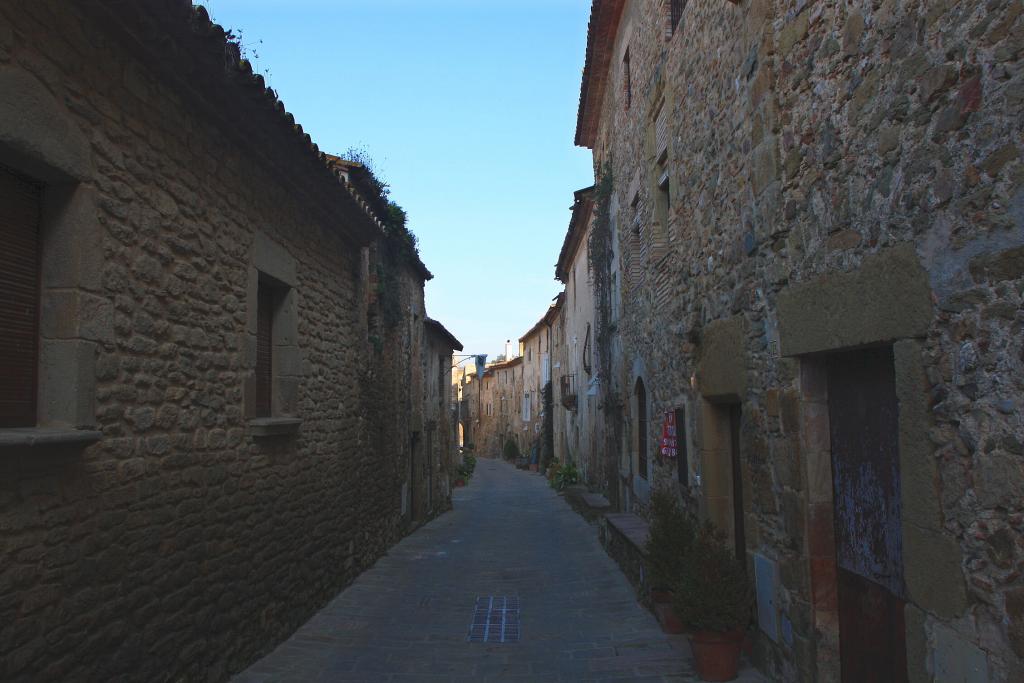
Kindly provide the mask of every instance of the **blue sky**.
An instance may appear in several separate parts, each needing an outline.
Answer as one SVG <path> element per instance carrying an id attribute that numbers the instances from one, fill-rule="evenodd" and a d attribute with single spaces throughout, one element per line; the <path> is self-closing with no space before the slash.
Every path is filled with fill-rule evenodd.
<path id="1" fill-rule="evenodd" d="M 561 287 L 554 279 L 554 264 L 568 225 L 573 191 L 593 183 L 590 151 L 572 146 L 590 5 L 589 0 L 520 0 L 511 4 L 489 0 L 204 0 L 215 21 L 241 34 L 259 72 L 269 70 L 269 83 L 323 151 L 339 153 L 353 147 L 365 149 L 392 190 L 392 198 L 407 210 L 425 262 L 436 276 L 427 286 L 427 314 L 442 321 L 465 345 L 467 353 L 501 354 L 505 338 L 517 338 L 538 320 Z"/>

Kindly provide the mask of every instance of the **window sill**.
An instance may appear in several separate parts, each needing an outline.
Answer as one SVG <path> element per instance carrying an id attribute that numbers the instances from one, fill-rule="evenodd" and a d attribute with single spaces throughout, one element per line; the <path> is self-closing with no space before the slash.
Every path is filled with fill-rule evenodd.
<path id="1" fill-rule="evenodd" d="M 298 432 L 303 420 L 299 418 L 283 417 L 270 417 L 268 418 L 256 418 L 248 421 L 249 431 L 250 435 L 257 438 L 290 435 Z"/>
<path id="2" fill-rule="evenodd" d="M 85 447 L 102 439 L 102 432 L 93 430 L 28 427 L 24 428 L 0 428 L 0 450 L 9 449 L 35 449 L 69 447 Z"/>

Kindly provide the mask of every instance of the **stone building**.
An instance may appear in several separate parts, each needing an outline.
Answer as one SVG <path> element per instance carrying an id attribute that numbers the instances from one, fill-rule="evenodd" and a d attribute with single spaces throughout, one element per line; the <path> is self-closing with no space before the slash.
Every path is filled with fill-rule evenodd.
<path id="1" fill-rule="evenodd" d="M 525 445 L 522 430 L 522 422 L 521 418 L 523 387 L 523 357 L 515 357 L 510 360 L 497 362 L 487 365 L 485 373 L 478 383 L 479 406 L 475 444 L 478 454 L 488 457 L 502 458 L 504 445 L 509 441 L 513 441 L 522 453 Z"/>
<path id="2" fill-rule="evenodd" d="M 222 680 L 270 649 L 377 558 L 431 508 L 408 499 L 423 458 L 410 443 L 449 412 L 434 388 L 455 341 L 427 322 L 421 299 L 427 272 L 365 168 L 340 167 L 316 148 L 219 28 L 187 0 L 94 1 L 16 0 L 0 4 L 0 230 L 9 248 L 0 251 L 0 666 L 2 680 Z M 444 470 L 425 494 L 445 502 Z"/>
<path id="3" fill-rule="evenodd" d="M 472 399 L 469 385 L 473 382 L 474 368 L 456 364 L 452 370 L 451 387 L 453 404 L 455 411 L 453 418 L 453 441 L 457 448 L 472 444 L 472 433 L 471 433 L 475 402 Z"/>
<path id="4" fill-rule="evenodd" d="M 439 322 L 428 317 L 425 321 L 426 331 L 426 347 L 422 357 L 424 381 L 424 439 L 422 460 L 419 468 L 414 468 L 414 472 L 421 471 L 425 496 L 420 496 L 423 512 L 421 518 L 428 518 L 451 507 L 451 493 L 455 467 L 459 464 L 457 446 L 452 437 L 453 406 L 451 392 L 451 376 L 453 352 L 463 350 L 462 344 Z M 414 492 L 421 487 L 413 485 Z M 414 474 L 413 482 L 419 478 Z"/>
<path id="5" fill-rule="evenodd" d="M 764 671 L 783 680 L 864 680 L 869 673 L 878 680 L 1024 680 L 1024 464 L 1022 295 L 1024 291 L 1024 167 L 1020 160 L 1024 82 L 1019 60 L 1024 40 L 1019 1 L 888 0 L 832 3 L 797 0 L 594 0 L 575 142 L 593 150 L 596 181 L 592 231 L 598 231 L 595 280 L 596 323 L 610 375 L 601 387 L 606 431 L 604 486 L 642 515 L 652 486 L 675 487 L 687 503 L 727 532 L 758 591 L 755 660 Z M 678 458 L 659 456 L 658 441 L 669 418 L 678 426 Z"/>
<path id="6" fill-rule="evenodd" d="M 532 463 L 539 464 L 554 457 L 553 443 L 546 443 L 545 428 L 545 421 L 552 416 L 548 415 L 549 406 L 545 405 L 545 390 L 550 391 L 549 386 L 552 376 L 552 347 L 554 335 L 554 324 L 561 307 L 562 296 L 558 295 L 538 322 L 519 339 L 520 355 L 523 360 L 523 385 L 522 404 L 520 410 L 523 439 Z"/>
<path id="7" fill-rule="evenodd" d="M 571 462 L 579 468 L 582 480 L 601 489 L 607 475 L 602 447 L 603 422 L 598 410 L 601 378 L 597 361 L 597 330 L 595 324 L 595 303 L 591 261 L 588 256 L 592 222 L 594 187 L 576 191 L 571 220 L 555 268 L 555 278 L 564 285 L 562 306 L 558 312 L 557 359 L 555 398 L 555 446 L 560 462 Z"/>

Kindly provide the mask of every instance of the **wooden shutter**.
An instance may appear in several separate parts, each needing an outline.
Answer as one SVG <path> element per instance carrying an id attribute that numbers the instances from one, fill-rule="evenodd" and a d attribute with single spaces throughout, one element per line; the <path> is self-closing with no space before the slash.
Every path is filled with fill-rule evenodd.
<path id="1" fill-rule="evenodd" d="M 670 29 L 672 33 L 674 33 L 680 20 L 686 4 L 685 0 L 670 0 Z"/>
<path id="2" fill-rule="evenodd" d="M 274 289 L 261 282 L 258 291 L 257 326 L 256 393 L 255 409 L 258 416 L 269 417 L 272 413 L 272 368 Z"/>
<path id="3" fill-rule="evenodd" d="M 657 164 L 665 164 L 667 160 L 667 150 L 669 142 L 669 103 L 663 100 L 659 107 L 655 120 L 655 155 Z M 658 176 L 664 175 L 667 181 L 667 170 L 659 169 Z M 659 188 L 663 182 L 663 178 L 659 177 L 658 184 Z"/>
<path id="4" fill-rule="evenodd" d="M 41 199 L 41 187 L 0 167 L 0 427 L 23 427 L 36 425 L 36 396 L 38 356 L 39 278 L 39 231 Z"/>

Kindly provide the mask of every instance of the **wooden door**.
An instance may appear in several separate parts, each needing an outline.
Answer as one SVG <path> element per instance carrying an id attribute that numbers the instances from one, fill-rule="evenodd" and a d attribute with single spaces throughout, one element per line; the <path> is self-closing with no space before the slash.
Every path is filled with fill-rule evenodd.
<path id="1" fill-rule="evenodd" d="M 427 490 L 426 497 L 428 514 L 433 508 L 433 465 L 432 461 L 433 457 L 433 442 L 434 430 L 432 428 L 427 431 L 426 450 L 425 464 L 426 476 L 426 484 Z"/>
<path id="2" fill-rule="evenodd" d="M 746 567 L 745 524 L 742 479 L 742 465 L 740 445 L 740 429 L 742 410 L 739 404 L 729 405 L 730 447 L 732 482 L 732 494 L 734 529 L 735 554 L 742 567 Z"/>
<path id="3" fill-rule="evenodd" d="M 417 503 L 416 490 L 416 453 L 420 435 L 420 431 L 415 431 L 411 433 L 409 459 L 409 511 L 410 519 L 414 520 L 418 518 L 416 507 Z"/>
<path id="4" fill-rule="evenodd" d="M 894 683 L 907 680 L 904 617 L 904 585 L 901 524 L 901 496 L 898 439 L 898 413 L 892 348 L 888 347 L 832 355 L 827 366 L 833 479 L 842 681 L 862 683 Z"/>

